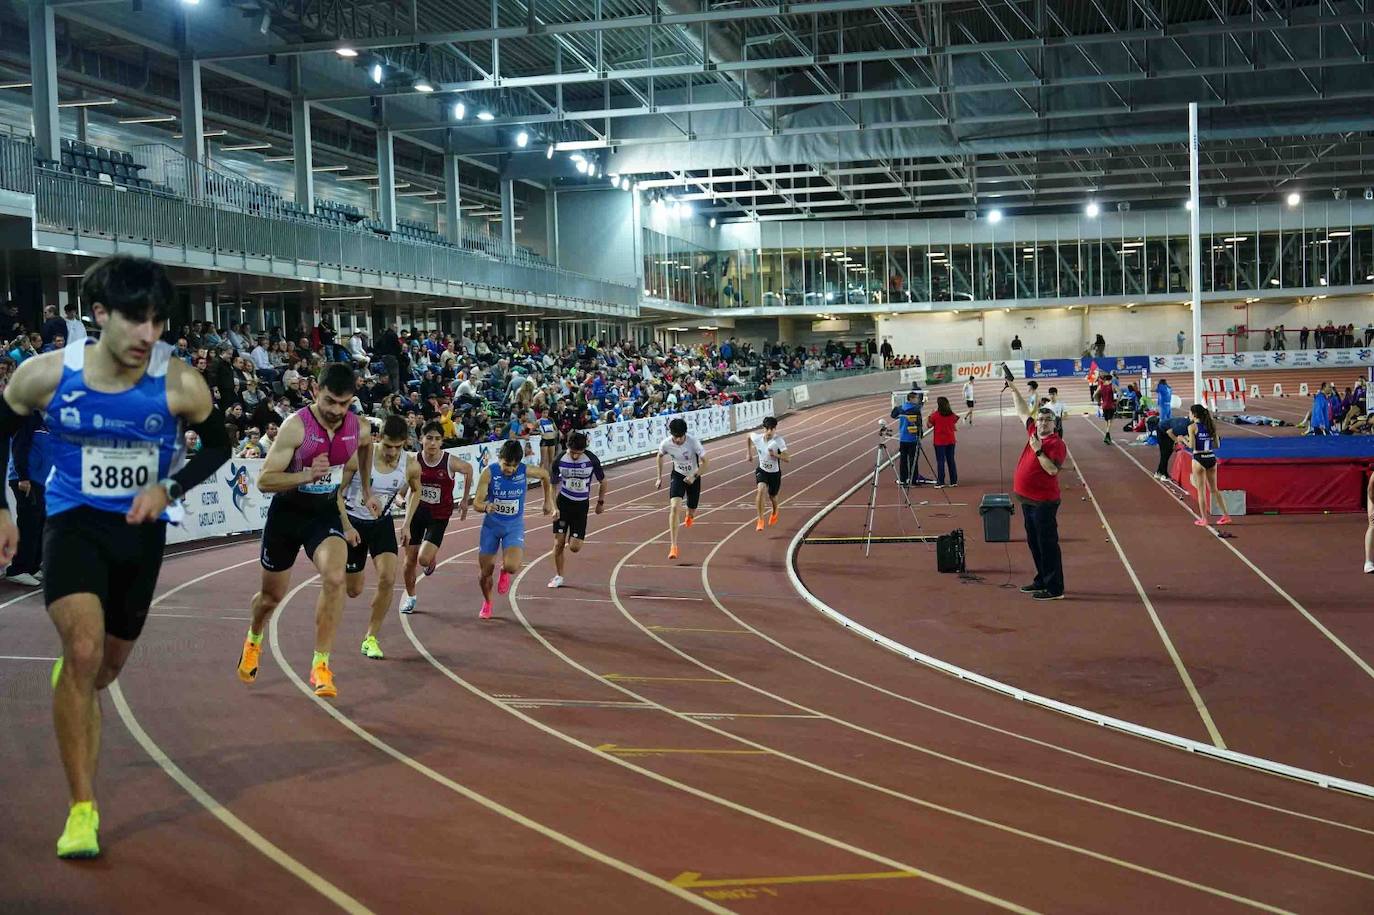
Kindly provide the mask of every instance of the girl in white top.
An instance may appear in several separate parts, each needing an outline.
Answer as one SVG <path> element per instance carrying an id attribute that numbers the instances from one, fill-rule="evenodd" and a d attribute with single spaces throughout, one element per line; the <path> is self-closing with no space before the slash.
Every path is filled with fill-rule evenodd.
<path id="1" fill-rule="evenodd" d="M 777 419 L 769 415 L 762 420 L 762 431 L 750 433 L 746 447 L 748 456 L 755 461 L 756 501 L 757 516 L 756 531 L 764 531 L 765 524 L 764 498 L 766 494 L 771 505 L 771 513 L 766 520 L 769 526 L 777 524 L 779 509 L 777 496 L 780 489 L 781 475 L 781 462 L 790 462 L 790 455 L 781 436 L 776 433 Z"/>
<path id="2" fill-rule="evenodd" d="M 373 659 L 384 658 L 377 639 L 381 624 L 391 608 L 397 574 L 399 549 L 391 508 L 409 492 L 414 500 L 420 491 L 420 464 L 403 449 L 410 435 L 405 420 L 393 414 L 385 421 L 378 442 L 372 445 L 371 480 L 372 494 L 382 507 L 380 515 L 374 517 L 362 498 L 361 478 L 352 470 L 345 468 L 339 492 L 343 504 L 344 536 L 348 546 L 346 569 L 346 587 L 349 598 L 357 598 L 364 591 L 366 562 L 370 552 L 378 576 L 376 593 L 372 601 L 369 627 L 361 645 L 361 654 Z M 402 545 L 408 541 L 409 527 L 402 531 Z"/>
<path id="3" fill-rule="evenodd" d="M 971 378 L 965 381 L 963 388 L 963 393 L 966 403 L 967 411 L 964 418 L 966 423 L 970 425 L 973 423 L 973 419 L 975 403 L 975 396 L 973 380 Z"/>

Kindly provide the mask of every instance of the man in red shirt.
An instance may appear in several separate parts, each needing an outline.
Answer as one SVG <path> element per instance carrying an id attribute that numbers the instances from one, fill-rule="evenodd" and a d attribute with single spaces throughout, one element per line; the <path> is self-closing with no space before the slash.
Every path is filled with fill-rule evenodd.
<path id="1" fill-rule="evenodd" d="M 1028 544 L 1036 570 L 1034 582 L 1019 589 L 1024 593 L 1030 593 L 1036 601 L 1059 600 L 1064 598 L 1064 579 L 1057 525 L 1057 513 L 1060 506 L 1061 494 L 1057 476 L 1067 456 L 1067 447 L 1055 431 L 1055 413 L 1043 405 L 1034 413 L 1014 381 L 1009 381 L 1018 416 L 1024 421 L 1029 441 L 1020 456 L 1013 478 L 1013 493 L 1021 504 Z"/>
<path id="2" fill-rule="evenodd" d="M 1105 373 L 1101 379 L 1098 390 L 1098 401 L 1105 421 L 1104 426 L 1104 443 L 1109 445 L 1113 444 L 1111 436 L 1111 424 L 1115 417 L 1116 409 L 1115 376 L 1111 373 Z"/>

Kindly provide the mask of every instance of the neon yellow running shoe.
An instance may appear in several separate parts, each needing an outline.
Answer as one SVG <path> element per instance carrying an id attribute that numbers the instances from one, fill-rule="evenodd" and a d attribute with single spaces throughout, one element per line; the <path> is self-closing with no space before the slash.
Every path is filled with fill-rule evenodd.
<path id="1" fill-rule="evenodd" d="M 86 859 L 98 857 L 100 853 L 97 836 L 99 823 L 98 814 L 92 801 L 75 803 L 71 806 L 64 831 L 57 841 L 57 854 L 61 859 Z"/>
<path id="2" fill-rule="evenodd" d="M 63 659 L 60 655 L 52 667 L 51 678 L 51 687 L 55 690 L 59 681 L 63 666 Z"/>
<path id="3" fill-rule="evenodd" d="M 361 644 L 361 653 L 365 656 L 371 659 L 383 659 L 384 655 L 375 636 L 370 635 L 365 637 Z"/>

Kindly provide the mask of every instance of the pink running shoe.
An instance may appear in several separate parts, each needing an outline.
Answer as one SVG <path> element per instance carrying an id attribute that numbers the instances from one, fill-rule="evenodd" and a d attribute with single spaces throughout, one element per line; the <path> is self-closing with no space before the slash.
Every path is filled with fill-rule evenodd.
<path id="1" fill-rule="evenodd" d="M 1205 527 L 1208 526 L 1208 521 L 1203 518 L 1198 518 L 1193 521 L 1195 526 Z"/>
<path id="2" fill-rule="evenodd" d="M 498 594 L 504 595 L 508 593 L 510 589 L 511 577 L 507 571 L 502 570 L 498 578 L 497 587 Z"/>
<path id="3" fill-rule="evenodd" d="M 490 619 L 492 616 L 492 605 L 490 601 L 484 601 L 479 612 L 479 619 Z"/>
<path id="4" fill-rule="evenodd" d="M 1228 525 L 1232 523 L 1232 518 L 1228 515 L 1223 515 L 1217 522 L 1218 525 Z"/>

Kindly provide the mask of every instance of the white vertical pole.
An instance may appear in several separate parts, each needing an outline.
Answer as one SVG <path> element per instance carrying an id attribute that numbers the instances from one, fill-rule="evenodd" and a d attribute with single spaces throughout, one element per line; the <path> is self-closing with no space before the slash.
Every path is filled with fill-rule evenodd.
<path id="1" fill-rule="evenodd" d="M 1202 357 L 1201 343 L 1202 321 L 1200 291 L 1201 283 L 1199 168 L 1200 142 L 1198 132 L 1198 103 L 1189 103 L 1189 156 L 1190 178 L 1190 281 L 1192 320 L 1194 403 L 1203 402 Z"/>

